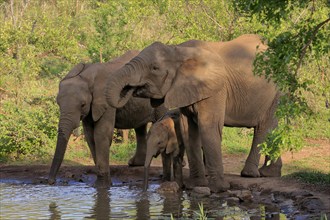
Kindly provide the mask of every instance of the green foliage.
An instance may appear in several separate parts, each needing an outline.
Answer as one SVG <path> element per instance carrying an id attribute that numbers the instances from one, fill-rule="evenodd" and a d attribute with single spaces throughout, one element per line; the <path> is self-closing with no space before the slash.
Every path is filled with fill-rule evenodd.
<path id="1" fill-rule="evenodd" d="M 276 155 L 285 150 L 298 149 L 299 134 L 316 137 L 327 135 L 326 123 L 323 121 L 330 118 L 324 106 L 325 100 L 329 100 L 330 95 L 329 52 L 329 9 L 325 0 L 303 1 L 284 0 L 280 1 L 259 0 L 255 1 L 224 1 L 204 0 L 200 1 L 146 0 L 137 1 L 81 0 L 72 1 L 68 0 L 49 1 L 45 0 L 27 1 L 0 1 L 0 17 L 1 21 L 0 38 L 0 123 L 1 137 L 0 147 L 1 155 L 39 155 L 45 149 L 51 149 L 55 146 L 54 139 L 57 125 L 58 109 L 55 100 L 59 80 L 78 62 L 103 62 L 120 55 L 130 49 L 142 49 L 155 40 L 170 44 L 176 44 L 192 39 L 198 39 L 212 41 L 226 41 L 246 33 L 258 33 L 266 39 L 270 49 L 262 56 L 258 56 L 256 63 L 256 73 L 264 73 L 276 82 L 285 95 L 277 114 L 281 121 L 279 130 L 272 133 L 265 145 L 264 153 Z M 249 150 L 251 135 L 243 133 L 240 129 L 236 131 L 225 130 L 223 143 L 233 152 L 245 152 Z M 315 130 L 315 126 L 320 127 L 321 132 L 306 132 L 306 130 Z M 273 148 L 272 140 L 281 145 Z M 308 119 L 309 114 L 314 116 L 313 120 Z M 283 136 L 278 139 L 276 135 Z M 322 126 L 317 125 L 321 122 Z"/>
<path id="2" fill-rule="evenodd" d="M 305 0 L 295 1 L 287 0 L 273 1 L 261 0 L 247 1 L 239 0 L 234 2 L 235 10 L 239 11 L 247 16 L 256 15 L 258 19 L 262 22 L 273 23 L 271 24 L 276 25 L 282 21 L 280 20 L 286 20 L 290 18 L 290 13 L 298 7 L 303 9 L 311 1 Z"/>
<path id="3" fill-rule="evenodd" d="M 129 49 L 123 45 L 122 39 L 128 38 L 132 34 L 132 30 L 127 30 L 124 28 L 128 21 L 128 15 L 127 10 L 129 10 L 129 3 L 124 1 L 109 1 L 105 2 L 97 2 L 92 13 L 91 19 L 94 23 L 94 36 L 90 36 L 87 40 L 89 44 L 88 51 L 90 56 L 94 62 L 101 62 L 108 61 L 113 54 L 119 55 Z"/>
<path id="4" fill-rule="evenodd" d="M 299 171 L 301 172 L 296 172 L 286 176 L 286 177 L 296 179 L 302 182 L 312 184 L 325 185 L 330 186 L 330 173 L 324 174 L 326 173 L 318 172 L 309 172 Z"/>
<path id="5" fill-rule="evenodd" d="M 204 203 L 198 203 L 199 211 L 200 212 L 195 212 L 196 216 L 197 214 L 197 219 L 202 220 L 207 220 L 207 216 L 204 209 L 203 204 Z"/>
<path id="6" fill-rule="evenodd" d="M 110 149 L 110 161 L 114 161 L 118 163 L 127 163 L 127 162 L 134 154 L 136 148 L 136 144 L 131 142 L 127 144 L 113 144 Z"/>
<path id="7" fill-rule="evenodd" d="M 321 213 L 321 215 L 320 219 L 323 220 L 327 220 L 328 218 L 327 219 L 327 214 L 323 213 Z"/>
<path id="8" fill-rule="evenodd" d="M 330 119 L 330 113 L 328 109 L 328 114 L 324 113 L 323 114 L 319 112 L 316 113 L 312 116 L 308 118 L 308 120 L 301 118 L 299 120 L 295 120 L 297 121 L 297 125 L 299 126 L 303 133 L 303 137 L 307 138 L 316 139 L 320 138 L 329 139 L 330 141 L 330 125 L 329 127 Z"/>
<path id="9" fill-rule="evenodd" d="M 284 123 L 284 124 L 271 132 L 267 137 L 266 141 L 260 145 L 261 147 L 261 152 L 266 155 L 270 156 L 271 160 L 275 160 L 285 151 L 299 150 L 302 146 L 303 142 L 302 138 L 302 133 L 301 129 L 294 127 Z"/>
<path id="10" fill-rule="evenodd" d="M 55 145 L 57 132 L 56 131 L 57 111 L 52 107 L 54 104 L 54 97 L 37 97 L 29 100 L 25 100 L 26 103 L 20 105 L 10 102 L 3 103 L 2 108 L 2 112 L 0 116 L 1 123 L 0 128 L 0 161 L 6 160 L 8 155 L 13 157 L 15 159 L 21 159 L 25 156 L 29 156 L 33 155 L 37 157 L 45 156 L 49 151 L 50 146 Z"/>
<path id="11" fill-rule="evenodd" d="M 207 217 L 207 215 L 204 209 L 203 203 L 201 202 L 202 203 L 198 203 L 198 209 L 199 209 L 198 211 L 194 211 L 194 219 L 201 220 L 205 220 L 209 219 Z M 173 215 L 174 214 L 171 214 L 170 219 L 173 220 L 175 219 Z M 185 219 L 189 217 L 187 216 L 188 217 L 183 216 L 182 218 Z"/>
<path id="12" fill-rule="evenodd" d="M 0 17 L 2 21 L 0 32 L 0 64 L 1 68 L 0 83 L 0 108 L 0 147 L 1 160 L 12 158 L 19 159 L 24 156 L 37 157 L 44 156 L 55 143 L 57 128 L 58 109 L 55 100 L 56 89 L 58 85 L 58 77 L 63 75 L 68 68 L 82 59 L 83 57 L 76 34 L 80 31 L 79 25 L 74 19 L 75 15 L 63 13 L 71 8 L 71 1 L 62 1 L 55 5 L 49 4 L 45 1 L 8 1 L 0 4 Z"/>
<path id="13" fill-rule="evenodd" d="M 329 41 L 330 31 L 329 26 L 330 20 L 329 15 L 330 11 L 326 1 L 293 1 L 289 0 L 277 1 L 271 1 L 260 0 L 256 1 L 236 1 L 234 5 L 236 9 L 246 16 L 248 20 L 256 19 L 264 25 L 257 31 L 268 41 L 268 51 L 258 55 L 255 64 L 255 73 L 258 75 L 264 75 L 275 82 L 283 94 L 276 114 L 280 121 L 278 128 L 269 135 L 267 141 L 261 145 L 265 154 L 270 155 L 275 159 L 285 150 L 301 149 L 303 143 L 302 139 L 304 133 L 296 124 L 295 120 L 303 115 L 308 119 L 313 112 L 306 99 L 306 92 L 320 92 L 329 96 L 325 89 L 329 89 L 329 77 L 324 77 L 324 75 L 329 75 L 329 62 L 323 60 L 323 57 L 329 57 Z M 307 65 L 314 65 L 315 69 L 309 74 L 304 73 Z M 326 85 L 322 88 L 315 90 L 315 88 L 318 84 Z"/>
<path id="14" fill-rule="evenodd" d="M 230 128 L 226 127 L 223 129 L 223 133 L 222 150 L 227 154 L 238 154 L 242 153 L 246 154 L 250 151 L 250 147 L 252 142 L 253 134 L 253 129 L 239 128 Z"/>

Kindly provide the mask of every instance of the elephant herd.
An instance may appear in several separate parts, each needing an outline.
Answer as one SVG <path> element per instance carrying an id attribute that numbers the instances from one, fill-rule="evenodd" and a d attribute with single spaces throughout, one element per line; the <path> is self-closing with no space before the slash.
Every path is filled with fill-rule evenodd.
<path id="1" fill-rule="evenodd" d="M 208 186 L 213 193 L 228 190 L 229 184 L 224 177 L 221 147 L 223 126 L 255 128 L 251 149 L 241 173 L 244 177 L 263 177 L 281 176 L 282 159 L 271 161 L 266 156 L 264 165 L 258 169 L 260 157 L 258 145 L 264 141 L 268 133 L 277 126 L 275 111 L 281 95 L 275 84 L 261 76 L 253 75 L 253 64 L 257 53 L 264 52 L 267 48 L 258 35 L 243 35 L 235 39 L 225 42 L 210 42 L 191 40 L 178 45 L 166 45 L 159 42 L 155 42 L 141 51 L 129 51 L 120 57 L 106 63 L 78 64 L 61 80 L 57 97 L 57 102 L 60 107 L 60 116 L 56 149 L 49 175 L 49 183 L 54 184 L 56 175 L 62 162 L 69 138 L 73 130 L 78 127 L 81 119 L 87 142 L 97 169 L 97 186 L 107 186 L 111 184 L 109 165 L 109 152 L 114 128 L 135 130 L 137 143 L 136 152 L 129 162 L 131 166 L 145 166 L 145 190 L 148 183 L 148 168 L 153 157 L 162 154 L 164 179 L 177 181 L 180 186 L 184 186 L 182 179 L 183 154 L 186 153 L 189 165 L 189 184 L 193 186 Z M 147 125 L 150 122 L 154 123 L 147 132 Z"/>

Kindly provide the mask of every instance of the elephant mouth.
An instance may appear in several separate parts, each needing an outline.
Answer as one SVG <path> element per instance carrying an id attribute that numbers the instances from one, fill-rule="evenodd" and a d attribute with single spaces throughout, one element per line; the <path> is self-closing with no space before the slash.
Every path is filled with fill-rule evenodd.
<path id="1" fill-rule="evenodd" d="M 124 86 L 120 93 L 120 97 L 122 98 L 128 95 L 128 93 L 133 91 L 134 94 L 134 92 L 136 88 L 136 87 L 129 85 L 125 85 L 127 86 Z"/>
<path id="2" fill-rule="evenodd" d="M 163 104 L 165 99 L 164 98 L 160 99 L 157 99 L 151 98 L 150 101 L 151 106 L 154 108 L 156 108 Z"/>
<path id="3" fill-rule="evenodd" d="M 148 98 L 150 99 L 150 103 L 153 108 L 159 107 L 160 105 L 164 103 L 164 97 L 158 98 L 158 95 L 155 99 L 155 95 L 150 92 L 149 87 L 147 84 L 145 85 L 136 87 L 133 93 L 133 96 L 136 97 L 144 98 Z"/>
<path id="4" fill-rule="evenodd" d="M 150 94 L 148 85 L 143 85 L 141 86 L 137 86 L 134 91 L 133 94 L 134 97 L 149 98 L 151 97 Z"/>
<path id="5" fill-rule="evenodd" d="M 164 97 L 161 93 L 160 90 L 156 89 L 151 89 L 152 87 L 147 83 L 145 84 L 140 86 L 136 86 L 134 91 L 133 94 L 134 97 L 148 98 L 157 99 L 164 99 Z"/>
<path id="6" fill-rule="evenodd" d="M 120 93 L 120 97 L 122 98 L 127 96 L 130 92 L 134 97 L 148 98 L 152 97 L 152 94 L 150 92 L 149 87 L 146 83 L 145 85 L 131 86 L 133 85 L 127 85 L 123 87 Z"/>

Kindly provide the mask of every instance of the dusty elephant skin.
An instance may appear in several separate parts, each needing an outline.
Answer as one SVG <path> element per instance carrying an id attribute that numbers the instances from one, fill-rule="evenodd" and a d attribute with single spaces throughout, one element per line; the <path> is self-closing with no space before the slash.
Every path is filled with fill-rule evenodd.
<path id="1" fill-rule="evenodd" d="M 109 174 L 109 148 L 111 144 L 114 128 L 127 129 L 135 128 L 137 144 L 136 153 L 128 163 L 133 166 L 143 166 L 145 158 L 146 148 L 146 127 L 148 122 L 154 122 L 167 111 L 163 106 L 153 109 L 148 100 L 137 98 L 130 99 L 125 106 L 117 110 L 107 104 L 104 93 L 105 84 L 107 78 L 112 72 L 121 67 L 139 53 L 138 51 L 130 51 L 122 56 L 107 63 L 83 64 L 79 64 L 72 69 L 61 81 L 59 87 L 59 92 L 57 96 L 57 102 L 60 108 L 60 116 L 58 128 L 58 133 L 56 149 L 49 175 L 49 183 L 54 184 L 57 173 L 61 165 L 67 145 L 68 141 L 73 130 L 79 126 L 80 120 L 82 120 L 85 137 L 89 147 L 95 164 L 97 169 L 97 184 L 107 186 L 111 184 L 111 180 Z"/>
<path id="2" fill-rule="evenodd" d="M 187 134 L 184 129 L 184 125 L 188 126 L 187 125 L 185 116 L 181 114 L 179 110 L 173 110 L 168 112 L 160 119 L 151 126 L 148 133 L 147 138 L 147 150 L 145 163 L 144 167 L 145 171 L 144 178 L 144 191 L 146 191 L 148 187 L 148 174 L 151 162 L 153 158 L 161 154 L 162 158 L 163 170 L 163 179 L 166 181 L 175 181 L 181 189 L 183 186 L 182 172 L 183 162 L 183 158 L 185 150 L 185 144 L 183 143 L 187 141 Z"/>
<path id="3" fill-rule="evenodd" d="M 163 102 L 167 108 L 180 108 L 181 112 L 187 116 L 189 141 L 187 148 L 188 161 L 190 166 L 190 183 L 196 186 L 203 186 L 207 184 L 201 150 L 202 145 L 209 178 L 209 186 L 213 192 L 224 191 L 230 187 L 224 177 L 221 148 L 221 139 L 223 126 L 254 128 L 254 136 L 251 149 L 241 174 L 246 177 L 275 176 L 280 176 L 282 163 L 281 158 L 267 166 L 268 158 L 266 158 L 264 166 L 258 169 L 260 157 L 258 145 L 264 140 L 267 133 L 277 126 L 277 120 L 274 116 L 280 94 L 274 84 L 263 77 L 253 75 L 253 63 L 257 53 L 266 50 L 267 46 L 263 44 L 258 35 L 244 35 L 231 41 L 225 42 L 206 42 L 195 40 L 189 41 L 176 46 L 168 45 L 157 42 L 147 47 L 138 55 L 108 78 L 106 89 L 107 100 L 110 105 L 117 108 L 123 106 L 132 95 L 140 97 L 150 98 L 151 104 L 155 106 Z"/>

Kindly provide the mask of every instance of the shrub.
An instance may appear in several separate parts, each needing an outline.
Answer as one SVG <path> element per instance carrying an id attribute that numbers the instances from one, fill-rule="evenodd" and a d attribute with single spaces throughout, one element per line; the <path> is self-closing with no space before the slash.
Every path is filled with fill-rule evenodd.
<path id="1" fill-rule="evenodd" d="M 55 146 L 57 131 L 57 109 L 54 102 L 54 97 L 43 97 L 41 98 L 36 98 L 30 101 L 19 104 L 12 102 L 6 102 L 2 103 L 2 111 L 0 115 L 0 161 L 5 161 L 10 158 L 13 159 L 21 159 L 27 156 L 41 157 L 49 152 L 51 146 Z"/>

